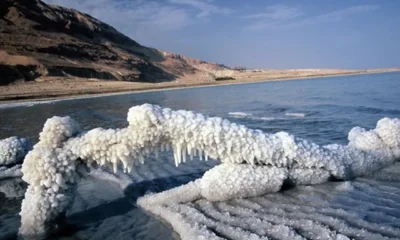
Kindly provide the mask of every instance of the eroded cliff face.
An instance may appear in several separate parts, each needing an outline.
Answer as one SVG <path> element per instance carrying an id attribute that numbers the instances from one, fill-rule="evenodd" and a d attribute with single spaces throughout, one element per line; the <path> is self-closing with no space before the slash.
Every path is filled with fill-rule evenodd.
<path id="1" fill-rule="evenodd" d="M 1 75 L 0 80 L 0 85 L 4 85 L 15 82 L 22 81 L 31 81 L 42 75 L 46 75 L 47 71 L 45 67 L 33 58 L 31 57 L 14 55 L 10 55 L 6 52 L 0 50 L 0 71 Z"/>
<path id="2" fill-rule="evenodd" d="M 130 81 L 157 82 L 172 81 L 184 75 L 200 73 L 213 73 L 230 69 L 224 66 L 205 62 L 143 46 L 119 32 L 114 28 L 88 15 L 75 10 L 47 4 L 38 0 L 1 0 L 0 5 L 0 48 L 3 52 L 0 56 L 0 84 L 6 84 L 20 80 L 29 81 L 41 76 L 74 76 L 78 77 Z M 21 55 L 30 58 L 28 66 L 25 60 L 21 60 Z M 12 64 L 9 64 L 9 58 L 13 58 Z"/>

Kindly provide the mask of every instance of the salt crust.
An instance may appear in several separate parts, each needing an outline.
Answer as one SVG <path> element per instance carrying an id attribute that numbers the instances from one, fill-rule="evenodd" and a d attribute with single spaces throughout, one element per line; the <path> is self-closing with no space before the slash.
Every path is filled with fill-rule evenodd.
<path id="1" fill-rule="evenodd" d="M 378 121 L 376 129 L 370 131 L 357 127 L 352 129 L 349 134 L 349 145 L 335 145 L 321 146 L 283 132 L 268 134 L 239 125 L 218 117 L 209 117 L 189 111 L 174 111 L 170 109 L 148 104 L 130 108 L 128 115 L 129 126 L 122 129 L 106 129 L 98 128 L 82 133 L 77 122 L 68 117 L 54 117 L 47 120 L 40 135 L 40 140 L 27 155 L 22 166 L 23 178 L 29 185 L 22 205 L 20 235 L 40 235 L 46 233 L 46 228 L 64 213 L 72 203 L 76 184 L 82 174 L 86 171 L 83 164 L 112 165 L 115 172 L 121 165 L 124 172 L 130 172 L 136 163 L 143 163 L 149 154 L 167 150 L 172 146 L 176 166 L 198 155 L 199 160 L 220 159 L 222 163 L 205 173 L 202 178 L 182 186 L 161 193 L 144 196 L 138 200 L 138 204 L 146 209 L 152 209 L 163 217 L 179 223 L 179 216 L 167 216 L 162 206 L 172 206 L 180 202 L 188 202 L 201 198 L 216 201 L 262 195 L 266 193 L 279 191 L 286 181 L 294 185 L 305 184 L 316 184 L 328 181 L 331 178 L 346 180 L 372 172 L 390 164 L 400 157 L 400 120 L 385 118 Z"/>

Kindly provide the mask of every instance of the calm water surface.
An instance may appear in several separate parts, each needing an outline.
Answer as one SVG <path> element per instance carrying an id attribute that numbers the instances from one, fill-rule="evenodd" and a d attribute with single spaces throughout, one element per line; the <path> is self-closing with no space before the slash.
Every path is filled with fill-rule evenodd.
<path id="1" fill-rule="evenodd" d="M 244 125 L 271 133 L 279 131 L 287 131 L 297 136 L 322 144 L 338 143 L 347 144 L 347 134 L 352 127 L 359 126 L 366 128 L 374 128 L 377 121 L 384 117 L 400 117 L 400 73 L 384 73 L 386 74 L 363 75 L 287 81 L 246 84 L 139 93 L 113 96 L 60 101 L 41 104 L 12 107 L 0 106 L 0 139 L 12 136 L 28 137 L 35 142 L 46 119 L 53 116 L 70 116 L 80 123 L 83 129 L 99 127 L 114 128 L 127 126 L 126 117 L 128 110 L 131 106 L 146 103 L 156 104 L 174 109 L 192 110 L 212 116 L 219 116 Z M 80 187 L 81 192 L 70 220 L 77 225 L 86 227 L 72 228 L 62 235 L 66 239 L 97 239 L 111 237 L 134 239 L 167 239 L 176 238 L 165 224 L 134 207 L 135 190 L 120 192 L 116 191 L 106 192 L 109 196 L 115 194 L 115 199 L 109 200 L 101 196 L 104 192 L 96 191 L 95 181 L 88 181 Z M 140 194 L 145 193 L 149 187 L 161 190 L 192 180 L 216 163 L 185 164 L 177 170 L 171 165 L 171 156 L 167 154 L 161 158 L 140 167 L 132 175 L 134 185 L 128 189 L 140 189 Z M 0 232 L 9 232 L 1 236 L 13 239 L 18 227 L 18 214 L 21 197 L 5 198 L 0 191 Z M 98 206 L 91 208 L 90 198 L 98 198 Z M 126 235 L 112 235 L 116 230 Z M 6 182 L 0 182 L 4 188 Z M 161 182 L 167 182 L 164 186 Z"/>
<path id="2" fill-rule="evenodd" d="M 47 118 L 54 116 L 62 116 L 69 115 L 80 123 L 83 128 L 88 129 L 96 127 L 122 127 L 127 125 L 126 118 L 128 110 L 131 106 L 146 103 L 156 104 L 174 109 L 192 110 L 213 116 L 220 116 L 242 124 L 268 132 L 287 131 L 297 136 L 312 140 L 320 144 L 336 142 L 345 144 L 348 131 L 355 126 L 373 128 L 378 120 L 383 117 L 400 117 L 400 73 L 384 73 L 386 74 L 364 75 L 288 81 L 270 82 L 186 89 L 141 93 L 64 101 L 13 108 L 0 108 L 0 139 L 15 135 L 36 138 Z M 253 115 L 245 116 L 228 114 L 235 112 L 241 112 Z"/>

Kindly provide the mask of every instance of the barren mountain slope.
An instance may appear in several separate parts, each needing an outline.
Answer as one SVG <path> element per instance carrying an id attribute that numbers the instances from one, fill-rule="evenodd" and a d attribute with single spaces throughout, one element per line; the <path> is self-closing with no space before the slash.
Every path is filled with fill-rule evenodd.
<path id="1" fill-rule="evenodd" d="M 208 73 L 214 75 L 224 71 L 233 71 L 222 65 L 214 64 L 143 46 L 119 32 L 112 27 L 88 15 L 75 10 L 47 4 L 38 0 L 1 0 L 0 5 L 0 71 L 1 77 L 0 84 L 6 84 L 20 80 L 32 80 L 40 76 L 72 76 L 90 78 L 131 81 L 156 82 L 171 81 L 183 76 L 202 73 L 205 77 Z"/>

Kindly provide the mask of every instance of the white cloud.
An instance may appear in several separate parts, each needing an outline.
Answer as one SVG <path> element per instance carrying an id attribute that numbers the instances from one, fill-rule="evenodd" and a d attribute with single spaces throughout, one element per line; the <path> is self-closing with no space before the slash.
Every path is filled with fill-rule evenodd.
<path id="1" fill-rule="evenodd" d="M 261 19 L 280 20 L 286 20 L 295 18 L 300 16 L 303 14 L 301 10 L 299 8 L 295 7 L 291 7 L 279 4 L 267 7 L 265 12 L 245 16 L 245 18 L 256 19 Z"/>
<path id="2" fill-rule="evenodd" d="M 169 44 L 173 43 L 177 37 L 178 31 L 182 30 L 195 23 L 196 17 L 191 15 L 190 11 L 184 8 L 164 2 L 147 0 L 43 0 L 47 3 L 53 4 L 76 9 L 80 11 L 88 14 L 112 26 L 139 43 L 148 46 L 170 49 Z"/>
<path id="3" fill-rule="evenodd" d="M 46 3 L 54 4 L 76 9 L 85 13 L 87 13 L 109 24 L 120 29 L 130 29 L 134 30 L 140 28 L 147 28 L 161 30 L 172 30 L 179 29 L 186 26 L 191 22 L 189 14 L 185 9 L 174 6 L 161 4 L 157 2 L 138 0 L 129 1 L 101 0 L 45 0 Z"/>
<path id="4" fill-rule="evenodd" d="M 231 9 L 220 7 L 213 3 L 212 0 L 117 0 L 42 0 L 47 3 L 75 9 L 88 14 L 112 26 L 140 43 L 147 45 L 160 46 L 160 42 L 165 43 L 167 37 L 175 42 L 178 37 L 170 32 L 184 29 L 191 25 L 209 20 L 208 17 L 214 14 L 219 14 L 226 15 L 233 12 Z"/>
<path id="5" fill-rule="evenodd" d="M 290 27 L 313 24 L 321 23 L 326 22 L 336 22 L 348 17 L 354 14 L 360 14 L 369 12 L 377 10 L 380 7 L 376 5 L 364 5 L 354 6 L 318 15 L 305 17 L 301 9 L 294 7 L 290 7 L 282 5 L 273 5 L 275 6 L 268 7 L 266 12 L 245 16 L 244 18 L 257 20 L 247 26 L 247 29 L 254 30 L 258 30 L 270 28 L 279 28 Z"/>
<path id="6" fill-rule="evenodd" d="M 351 14 L 364 13 L 376 10 L 380 7 L 376 5 L 360 5 L 358 6 L 354 6 L 324 14 L 316 17 L 315 20 L 320 21 L 339 21 L 345 17 L 351 15 Z"/>
<path id="7" fill-rule="evenodd" d="M 173 4 L 186 5 L 194 8 L 198 10 L 199 12 L 196 17 L 205 17 L 214 14 L 219 14 L 226 15 L 230 14 L 234 12 L 232 9 L 228 8 L 220 7 L 214 4 L 212 4 L 212 1 L 208 0 L 169 0 L 169 2 Z"/>

